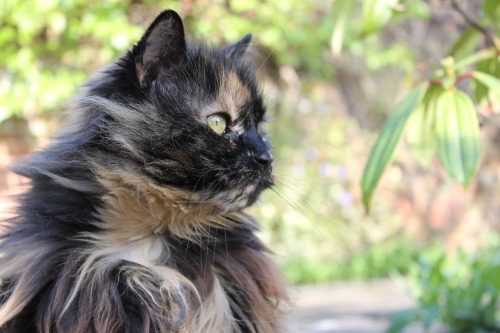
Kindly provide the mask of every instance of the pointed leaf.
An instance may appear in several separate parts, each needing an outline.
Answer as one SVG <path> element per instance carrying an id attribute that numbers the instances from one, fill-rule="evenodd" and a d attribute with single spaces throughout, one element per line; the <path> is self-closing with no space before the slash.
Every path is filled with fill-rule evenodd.
<path id="1" fill-rule="evenodd" d="M 495 288 L 497 292 L 500 291 L 500 265 L 495 265 L 497 266 L 490 267 L 488 271 L 488 273 L 486 277 L 487 281 L 491 286 Z"/>
<path id="2" fill-rule="evenodd" d="M 472 75 L 475 80 L 484 85 L 487 89 L 484 96 L 481 95 L 477 97 L 483 98 L 487 97 L 490 93 L 495 95 L 500 96 L 500 80 L 499 78 L 489 74 L 477 71 L 474 71 Z M 492 59 L 496 62 L 490 66 L 496 66 L 491 70 L 495 72 L 500 71 L 500 68 L 497 69 L 497 66 L 500 67 L 500 64 L 497 64 L 500 60 Z M 478 99 L 478 102 L 482 101 Z"/>
<path id="3" fill-rule="evenodd" d="M 477 117 L 473 103 L 465 93 L 459 90 L 451 90 L 443 93 L 437 101 L 436 130 L 438 138 L 438 155 L 443 166 L 451 177 L 462 184 L 466 188 L 479 167 L 480 157 L 479 127 Z"/>
<path id="4" fill-rule="evenodd" d="M 420 308 L 411 308 L 413 309 L 402 310 L 393 314 L 391 317 L 391 323 L 389 327 L 386 332 L 389 333 L 399 333 L 403 332 L 405 328 L 414 322 L 417 322 L 420 318 Z"/>
<path id="5" fill-rule="evenodd" d="M 484 0 L 482 8 L 485 15 L 486 16 L 490 16 L 494 17 L 497 10 L 500 9 L 500 1 L 498 0 Z"/>
<path id="6" fill-rule="evenodd" d="M 472 27 L 468 27 L 461 35 L 457 41 L 453 45 L 449 55 L 454 58 L 455 61 L 458 61 L 473 53 L 475 50 L 480 39 L 482 35 L 476 28 Z"/>
<path id="7" fill-rule="evenodd" d="M 480 104 L 483 100 L 488 98 L 489 88 L 485 84 L 478 80 L 474 78 L 472 86 L 473 90 L 473 94 L 476 102 Z M 476 71 L 481 72 L 488 73 L 492 73 L 496 72 L 495 68 L 497 63 L 496 59 L 490 58 L 484 60 L 477 63 L 476 67 Z"/>
<path id="8" fill-rule="evenodd" d="M 393 10 L 395 6 L 399 0 L 364 0 L 362 3 L 363 7 L 362 8 L 364 21 L 363 30 L 363 34 L 366 35 L 373 33 L 377 31 L 381 28 L 389 21 L 393 14 Z"/>
<path id="9" fill-rule="evenodd" d="M 453 66 L 454 70 L 456 71 L 460 71 L 470 66 L 483 60 L 495 57 L 496 53 L 496 49 L 484 49 L 475 53 L 456 62 Z"/>
<path id="10" fill-rule="evenodd" d="M 383 173 L 387 166 L 392 160 L 396 148 L 401 139 L 404 129 L 411 114 L 419 104 L 423 94 L 427 86 L 422 84 L 413 90 L 397 105 L 389 118 L 384 125 L 371 152 L 362 177 L 361 184 L 363 196 L 363 202 L 367 211 L 369 212 L 372 195 Z"/>
<path id="11" fill-rule="evenodd" d="M 435 120 L 436 106 L 437 99 L 444 90 L 441 85 L 431 85 L 425 94 L 420 105 L 412 114 L 409 120 L 408 127 L 407 142 L 414 156 L 425 166 L 429 166 L 433 158 L 437 152 L 437 140 L 434 121 Z"/>
<path id="12" fill-rule="evenodd" d="M 331 50 L 334 55 L 339 55 L 342 51 L 345 29 L 347 21 L 356 3 L 356 0 L 336 0 L 333 4 L 332 8 L 334 25 L 332 33 L 331 42 Z"/>

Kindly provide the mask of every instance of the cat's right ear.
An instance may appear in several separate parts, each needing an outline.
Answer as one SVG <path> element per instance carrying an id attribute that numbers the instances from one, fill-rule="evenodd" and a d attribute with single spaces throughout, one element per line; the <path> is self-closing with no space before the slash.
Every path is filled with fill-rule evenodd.
<path id="1" fill-rule="evenodd" d="M 223 51 L 227 58 L 232 59 L 232 60 L 237 62 L 241 60 L 251 42 L 252 36 L 251 34 L 247 34 L 239 41 L 234 44 L 230 45 L 223 49 Z"/>
<path id="2" fill-rule="evenodd" d="M 134 48 L 132 52 L 135 56 L 136 71 L 138 80 L 142 88 L 146 88 L 151 86 L 152 82 L 161 76 L 167 79 L 175 78 L 175 74 L 179 69 L 185 65 L 187 59 L 186 50 L 186 45 L 182 20 L 176 12 L 171 10 L 166 10 L 157 17 L 149 27 L 140 41 Z"/>

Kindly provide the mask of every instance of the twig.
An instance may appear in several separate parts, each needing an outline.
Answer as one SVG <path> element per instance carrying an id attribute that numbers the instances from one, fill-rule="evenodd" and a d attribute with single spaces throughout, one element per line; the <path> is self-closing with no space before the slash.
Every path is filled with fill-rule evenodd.
<path id="1" fill-rule="evenodd" d="M 452 6 L 453 8 L 459 12 L 467 23 L 482 33 L 485 37 L 490 46 L 494 46 L 498 48 L 499 46 L 498 42 L 495 38 L 486 28 L 482 26 L 476 21 L 471 18 L 463 9 L 459 4 L 457 0 L 451 0 Z"/>
<path id="2" fill-rule="evenodd" d="M 473 73 L 472 71 L 468 71 L 456 77 L 455 81 L 455 85 L 459 82 L 465 79 L 471 78 L 473 77 Z M 444 81 L 440 78 L 436 78 L 429 81 L 430 84 L 433 85 L 441 85 L 443 82 Z"/>

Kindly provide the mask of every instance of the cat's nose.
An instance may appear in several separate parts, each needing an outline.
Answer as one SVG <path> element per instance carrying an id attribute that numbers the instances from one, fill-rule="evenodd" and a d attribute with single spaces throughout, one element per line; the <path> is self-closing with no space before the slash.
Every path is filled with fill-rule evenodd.
<path id="1" fill-rule="evenodd" d="M 271 164 L 274 158 L 271 152 L 267 151 L 268 152 L 262 152 L 255 155 L 253 157 L 258 163 L 264 166 L 267 166 Z"/>

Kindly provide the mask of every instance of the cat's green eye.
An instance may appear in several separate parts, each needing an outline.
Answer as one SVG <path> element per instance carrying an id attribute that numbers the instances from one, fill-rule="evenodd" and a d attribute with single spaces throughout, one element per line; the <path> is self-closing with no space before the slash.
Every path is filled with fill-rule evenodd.
<path id="1" fill-rule="evenodd" d="M 208 124 L 212 130 L 218 134 L 221 134 L 225 132 L 227 125 L 227 123 L 226 118 L 219 114 L 215 114 L 210 116 L 207 119 Z"/>

